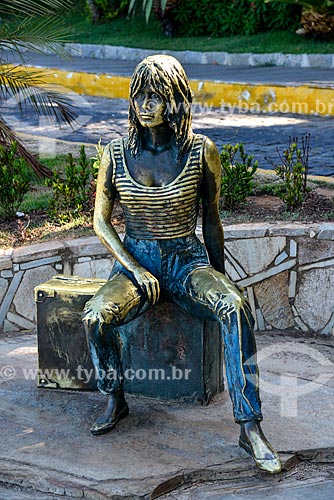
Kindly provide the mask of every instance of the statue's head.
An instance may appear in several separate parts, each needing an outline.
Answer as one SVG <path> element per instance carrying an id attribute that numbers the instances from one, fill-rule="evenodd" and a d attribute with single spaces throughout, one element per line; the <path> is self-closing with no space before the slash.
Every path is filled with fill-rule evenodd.
<path id="1" fill-rule="evenodd" d="M 144 128 L 139 119 L 136 112 L 135 99 L 143 89 L 149 88 L 161 98 L 165 105 L 163 115 L 164 122 L 174 131 L 179 159 L 184 151 L 188 150 L 191 140 L 191 112 L 192 94 L 187 77 L 183 68 L 179 62 L 173 57 L 165 55 L 154 55 L 146 58 L 138 64 L 133 74 L 130 85 L 129 114 L 129 148 L 133 156 L 139 155 L 142 149 L 141 144 Z"/>

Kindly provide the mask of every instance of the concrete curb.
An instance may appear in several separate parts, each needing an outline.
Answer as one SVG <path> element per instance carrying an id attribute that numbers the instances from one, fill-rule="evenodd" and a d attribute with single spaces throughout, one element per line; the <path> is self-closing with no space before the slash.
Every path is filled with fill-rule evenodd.
<path id="1" fill-rule="evenodd" d="M 257 54 L 255 53 L 236 53 L 220 52 L 174 51 L 168 50 L 132 48 L 120 46 L 100 45 L 88 44 L 69 43 L 65 45 L 71 55 L 85 58 L 108 59 L 131 60 L 140 60 L 150 55 L 158 53 L 171 55 L 177 58 L 181 63 L 196 64 L 210 64 L 226 66 L 248 66 L 252 67 L 261 66 L 275 66 L 330 69 L 334 67 L 334 54 L 294 54 L 272 53 Z"/>

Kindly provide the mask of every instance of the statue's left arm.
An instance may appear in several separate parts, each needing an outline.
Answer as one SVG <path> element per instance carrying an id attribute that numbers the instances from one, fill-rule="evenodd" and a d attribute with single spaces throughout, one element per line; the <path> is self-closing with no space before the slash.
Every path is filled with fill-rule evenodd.
<path id="1" fill-rule="evenodd" d="M 209 257 L 211 265 L 218 271 L 224 273 L 224 238 L 223 229 L 219 215 L 219 201 L 221 186 L 221 165 L 218 151 L 215 145 L 211 140 L 207 138 L 204 145 L 203 158 L 203 175 L 202 192 L 203 214 L 203 235 L 205 244 Z"/>

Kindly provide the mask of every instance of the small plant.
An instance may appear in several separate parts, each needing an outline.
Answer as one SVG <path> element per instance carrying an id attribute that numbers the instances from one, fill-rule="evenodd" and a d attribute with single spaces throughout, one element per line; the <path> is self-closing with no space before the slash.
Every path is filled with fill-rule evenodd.
<path id="1" fill-rule="evenodd" d="M 308 167 L 310 147 L 310 134 L 301 137 L 302 146 L 301 150 L 298 146 L 298 137 L 293 138 L 289 137 L 289 141 L 288 148 L 281 153 L 277 147 L 277 151 L 280 161 L 278 165 L 266 158 L 273 166 L 278 177 L 283 181 L 285 189 L 280 193 L 278 195 L 286 205 L 287 211 L 293 211 L 300 206 L 309 190 L 307 186 Z"/>
<path id="2" fill-rule="evenodd" d="M 93 176 L 94 180 L 96 180 L 101 162 L 103 154 L 105 148 L 101 143 L 101 138 L 96 146 L 95 144 L 96 152 L 96 156 L 92 158 L 93 162 L 92 166 L 93 170 Z"/>
<path id="3" fill-rule="evenodd" d="M 254 183 L 253 182 L 253 177 L 258 167 L 258 163 L 256 160 L 253 164 L 253 155 L 247 155 L 244 151 L 244 147 L 241 143 L 234 146 L 230 144 L 224 145 L 220 156 L 222 173 L 221 190 L 221 195 L 223 199 L 223 208 L 230 209 L 245 201 L 247 196 L 251 194 Z M 239 159 L 237 159 L 237 154 L 239 155 Z"/>
<path id="4" fill-rule="evenodd" d="M 0 146 L 0 211 L 2 216 L 7 219 L 15 216 L 15 214 L 19 208 L 25 194 L 28 192 L 32 178 L 32 171 L 24 159 L 17 155 L 17 143 L 12 141 L 10 148 Z"/>
<path id="5" fill-rule="evenodd" d="M 81 146 L 79 159 L 74 159 L 71 153 L 67 155 L 63 173 L 57 171 L 54 175 L 52 179 L 46 181 L 53 191 L 53 196 L 50 202 L 49 209 L 49 215 L 54 219 L 56 219 L 63 223 L 81 215 L 81 211 L 86 211 L 90 209 L 91 191 L 91 181 L 93 177 L 93 173 L 92 162 L 87 159 L 84 146 Z"/>

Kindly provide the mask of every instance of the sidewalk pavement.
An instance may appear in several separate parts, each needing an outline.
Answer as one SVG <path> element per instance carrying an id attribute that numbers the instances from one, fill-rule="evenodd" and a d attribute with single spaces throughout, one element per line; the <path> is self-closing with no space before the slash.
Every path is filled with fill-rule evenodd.
<path id="1" fill-rule="evenodd" d="M 103 436 L 93 437 L 88 433 L 92 421 L 104 408 L 104 397 L 97 392 L 69 391 L 38 389 L 36 385 L 37 353 L 36 336 L 28 333 L 0 339 L 0 402 L 1 407 L 0 500 L 36 500 L 84 498 L 88 500 L 156 498 L 171 499 L 208 499 L 221 498 L 246 500 L 285 500 L 304 499 L 331 500 L 333 491 L 334 464 L 334 339 L 329 337 L 296 336 L 271 331 L 257 335 L 264 417 L 263 427 L 265 433 L 281 454 L 284 465 L 282 474 L 272 476 L 258 471 L 253 462 L 238 446 L 238 427 L 233 421 L 231 406 L 227 392 L 219 396 L 207 407 L 175 402 L 164 402 L 146 398 L 128 397 L 130 414 L 113 432 Z"/>

